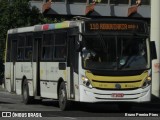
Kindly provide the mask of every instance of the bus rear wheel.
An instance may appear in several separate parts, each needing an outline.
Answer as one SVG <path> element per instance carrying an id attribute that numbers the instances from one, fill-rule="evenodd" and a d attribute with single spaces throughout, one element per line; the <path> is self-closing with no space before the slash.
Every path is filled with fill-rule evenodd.
<path id="1" fill-rule="evenodd" d="M 63 81 L 60 85 L 58 93 L 59 101 L 59 106 L 62 111 L 64 111 L 68 109 L 69 109 L 70 105 L 70 103 L 67 99 L 67 94 L 66 87 L 64 82 Z"/>
<path id="2" fill-rule="evenodd" d="M 23 89 L 22 93 L 23 101 L 25 104 L 29 104 L 33 101 L 33 97 L 29 96 L 29 89 L 28 85 L 27 80 L 24 80 L 23 85 Z"/>

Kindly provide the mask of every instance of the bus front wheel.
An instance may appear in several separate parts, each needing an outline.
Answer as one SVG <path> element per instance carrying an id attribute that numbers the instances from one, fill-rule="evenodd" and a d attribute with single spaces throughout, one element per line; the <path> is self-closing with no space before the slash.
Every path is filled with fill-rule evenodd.
<path id="1" fill-rule="evenodd" d="M 28 85 L 27 80 L 24 80 L 23 85 L 23 90 L 22 92 L 23 102 L 26 104 L 32 103 L 31 102 L 33 98 L 34 97 L 29 96 L 29 89 Z"/>
<path id="2" fill-rule="evenodd" d="M 64 82 L 63 81 L 60 85 L 59 90 L 58 97 L 59 95 L 59 106 L 62 111 L 69 109 L 70 103 L 67 99 L 67 94 L 66 87 Z"/>

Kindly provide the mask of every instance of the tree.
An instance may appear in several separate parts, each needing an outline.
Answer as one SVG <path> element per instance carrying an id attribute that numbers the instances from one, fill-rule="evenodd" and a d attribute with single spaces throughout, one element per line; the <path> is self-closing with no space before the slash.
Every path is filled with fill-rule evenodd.
<path id="1" fill-rule="evenodd" d="M 44 17 L 36 7 L 31 7 L 29 0 L 0 0 L 0 67 L 2 66 L 2 63 L 4 59 L 5 40 L 6 38 L 7 32 L 9 29 L 21 27 L 30 26 L 37 24 L 42 24 L 46 22 L 51 22 L 51 20 Z M 1 67 L 0 70 L 0 76 L 3 70 Z"/>

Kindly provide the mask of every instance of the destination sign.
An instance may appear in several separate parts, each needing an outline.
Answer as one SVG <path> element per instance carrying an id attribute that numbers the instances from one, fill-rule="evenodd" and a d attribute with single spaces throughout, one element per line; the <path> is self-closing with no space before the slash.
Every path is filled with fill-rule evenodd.
<path id="1" fill-rule="evenodd" d="M 91 23 L 89 24 L 90 26 L 89 25 L 90 28 L 88 29 L 93 30 L 127 30 L 130 29 L 128 30 L 132 29 L 130 30 L 134 29 L 138 29 L 138 25 L 132 24 L 113 24 L 101 23 L 97 24 L 99 23 Z"/>
<path id="2" fill-rule="evenodd" d="M 132 31 L 144 33 L 146 32 L 145 24 L 141 22 L 133 22 L 135 21 L 129 22 L 127 21 L 119 22 L 118 19 L 116 23 L 116 21 L 86 21 L 85 26 L 85 30 L 86 32 L 101 31 L 126 31 L 130 32 Z"/>

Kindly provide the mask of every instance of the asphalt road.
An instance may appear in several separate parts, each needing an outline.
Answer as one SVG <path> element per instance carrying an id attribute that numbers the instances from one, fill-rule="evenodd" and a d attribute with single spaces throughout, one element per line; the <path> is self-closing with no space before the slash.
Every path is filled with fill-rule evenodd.
<path id="1" fill-rule="evenodd" d="M 159 120 L 160 118 L 160 100 L 154 98 L 154 102 L 149 103 L 137 104 L 133 104 L 133 107 L 130 112 L 128 111 L 120 111 L 116 103 L 109 103 L 93 104 L 77 103 L 73 103 L 72 108 L 68 111 L 62 112 L 58 107 L 58 103 L 59 102 L 48 99 L 46 99 L 40 102 L 37 101 L 32 104 L 28 105 L 23 104 L 21 96 L 17 95 L 13 93 L 10 93 L 6 91 L 0 86 L 0 116 L 2 116 L 2 112 L 11 112 L 12 116 L 14 116 L 14 117 L 20 113 L 24 115 L 30 115 L 30 113 L 38 113 L 36 114 L 43 117 L 37 119 L 61 120 L 65 120 L 63 119 L 69 120 L 73 119 L 84 120 L 115 120 L 119 119 L 128 120 L 134 120 L 138 119 L 143 120 L 147 120 L 145 119 L 152 120 L 150 119 Z M 23 118 L 19 117 L 15 117 L 17 118 L 8 118 L 10 119 L 14 119 L 18 120 Z M 153 117 L 148 117 L 147 115 L 151 115 Z M 2 118 L 5 119 L 9 119 L 7 118 Z M 28 118 L 24 118 L 22 119 L 27 119 Z"/>

